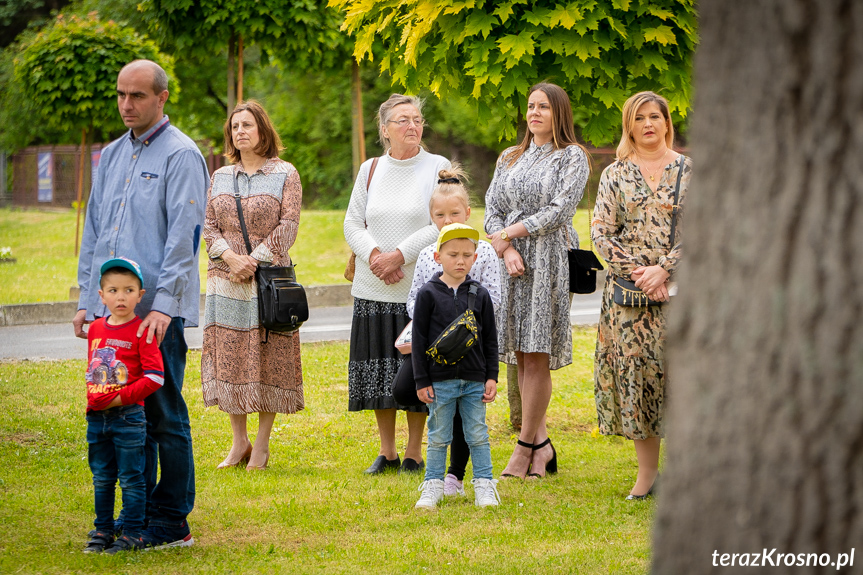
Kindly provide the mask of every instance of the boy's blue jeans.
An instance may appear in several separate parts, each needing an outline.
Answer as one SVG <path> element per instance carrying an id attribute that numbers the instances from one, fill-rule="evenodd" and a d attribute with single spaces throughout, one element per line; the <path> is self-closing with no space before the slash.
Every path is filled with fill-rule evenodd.
<path id="1" fill-rule="evenodd" d="M 118 479 L 122 492 L 124 523 L 124 533 L 137 537 L 144 527 L 146 496 L 146 484 L 144 476 L 145 461 L 146 421 L 143 407 L 139 405 L 117 407 L 101 411 L 92 411 L 87 414 L 88 425 L 87 434 L 89 463 L 93 476 L 95 508 L 96 517 L 94 524 L 96 530 L 112 534 L 114 530 L 114 508 L 116 483 Z"/>
<path id="2" fill-rule="evenodd" d="M 425 479 L 444 479 L 446 467 L 446 454 L 453 435 L 453 421 L 457 405 L 461 415 L 465 439 L 470 449 L 474 478 L 492 479 L 492 466 L 487 426 L 485 422 L 486 405 L 482 401 L 485 383 L 455 379 L 433 383 L 434 401 L 429 405 L 427 458 Z"/>

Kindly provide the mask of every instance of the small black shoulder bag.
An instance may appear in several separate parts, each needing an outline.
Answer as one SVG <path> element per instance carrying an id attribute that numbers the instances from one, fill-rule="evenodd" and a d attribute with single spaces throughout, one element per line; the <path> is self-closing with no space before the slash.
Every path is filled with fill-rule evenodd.
<path id="1" fill-rule="evenodd" d="M 295 332 L 310 317 L 307 299 L 304 289 L 296 280 L 294 266 L 273 266 L 260 261 L 255 272 L 257 287 L 259 322 L 265 333 L 264 343 L 268 342 L 269 331 L 284 332 Z M 234 194 L 239 220 L 248 254 L 252 254 L 252 248 L 247 231 L 239 195 L 238 176 L 234 176 Z"/>
<path id="2" fill-rule="evenodd" d="M 445 328 L 425 353 L 436 362 L 443 365 L 453 365 L 462 359 L 479 340 L 479 326 L 473 309 L 478 291 L 479 285 L 474 283 L 469 286 L 468 295 L 468 309 L 460 315 Z"/>
<path id="3" fill-rule="evenodd" d="M 640 288 L 636 287 L 633 281 L 614 276 L 613 279 L 613 300 L 615 304 L 627 307 L 643 307 L 661 305 L 666 302 L 660 302 L 650 299 Z M 672 207 L 672 217 L 670 235 L 670 245 L 669 252 L 674 246 L 676 222 L 679 209 L 679 194 L 682 175 L 684 168 L 684 162 L 682 154 L 680 158 L 678 174 L 674 194 L 674 201 Z"/>

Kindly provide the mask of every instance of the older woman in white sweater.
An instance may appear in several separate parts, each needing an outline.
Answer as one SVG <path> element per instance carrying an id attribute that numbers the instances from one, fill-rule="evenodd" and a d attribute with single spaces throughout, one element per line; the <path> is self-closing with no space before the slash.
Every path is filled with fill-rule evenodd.
<path id="1" fill-rule="evenodd" d="M 365 472 L 373 474 L 396 468 L 402 471 L 418 471 L 423 468 L 421 448 L 423 431 L 427 412 L 425 406 L 409 407 L 398 405 L 393 399 L 391 386 L 402 359 L 392 344 L 408 322 L 406 303 L 416 260 L 420 251 L 434 241 L 439 231 L 430 219 L 429 202 L 440 170 L 450 166 L 448 159 L 426 152 L 421 141 L 423 131 L 422 102 L 419 98 L 394 94 L 379 107 L 378 116 L 380 138 L 385 152 L 383 156 L 365 162 L 361 167 L 354 186 L 344 223 L 345 239 L 357 257 L 352 292 L 354 302 L 349 367 L 349 411 L 374 410 L 380 435 L 380 454 Z M 409 438 L 402 464 L 397 451 L 395 437 L 396 412 L 399 408 L 407 411 Z"/>

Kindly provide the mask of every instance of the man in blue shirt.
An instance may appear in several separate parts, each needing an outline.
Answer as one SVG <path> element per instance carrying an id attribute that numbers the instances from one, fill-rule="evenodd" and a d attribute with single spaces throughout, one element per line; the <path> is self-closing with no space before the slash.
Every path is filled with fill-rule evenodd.
<path id="1" fill-rule="evenodd" d="M 83 325 L 108 313 L 98 296 L 99 268 L 108 259 L 124 257 L 138 262 L 144 275 L 146 294 L 134 312 L 143 319 L 137 337 L 157 338 L 165 365 L 164 387 L 144 400 L 147 423 L 146 469 L 147 493 L 147 527 L 143 533 L 144 544 L 155 548 L 193 545 L 193 541 L 186 518 L 195 503 L 194 467 L 188 410 L 181 393 L 187 353 L 183 325 L 197 326 L 199 318 L 200 285 L 198 255 L 209 178 L 205 162 L 195 143 L 171 124 L 162 111 L 169 95 L 167 74 L 156 63 L 142 59 L 126 65 L 117 76 L 118 110 L 129 132 L 103 149 L 92 183 L 78 267 L 79 305 L 73 324 L 77 337 L 87 338 Z M 156 485 L 158 463 L 162 474 Z"/>

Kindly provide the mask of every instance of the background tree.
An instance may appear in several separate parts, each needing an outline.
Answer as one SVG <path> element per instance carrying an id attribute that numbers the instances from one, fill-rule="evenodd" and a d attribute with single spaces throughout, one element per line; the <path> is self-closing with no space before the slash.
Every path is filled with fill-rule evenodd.
<path id="1" fill-rule="evenodd" d="M 90 128 L 102 139 L 123 126 L 116 107 L 116 78 L 121 68 L 133 59 L 146 58 L 158 62 L 171 75 L 173 71 L 172 60 L 160 52 L 154 43 L 139 35 L 133 30 L 110 21 L 102 22 L 95 13 L 88 19 L 60 16 L 48 27 L 20 46 L 20 52 L 14 62 L 16 79 L 21 86 L 23 95 L 36 106 L 38 116 L 30 119 L 71 135 Z"/>
<path id="2" fill-rule="evenodd" d="M 701 42 L 696 60 L 696 100 L 690 145 L 697 161 L 685 222 L 686 259 L 669 337 L 671 374 L 668 451 L 655 524 L 654 574 L 712 573 L 723 553 L 771 553 L 824 553 L 848 553 L 863 540 L 863 303 L 860 262 L 863 258 L 863 207 L 860 125 L 863 79 L 857 56 L 863 49 L 863 3 L 836 0 L 781 0 L 749 2 L 699 1 Z M 824 573 L 837 567 L 812 566 L 780 569 L 776 572 Z"/>
<path id="3" fill-rule="evenodd" d="M 88 132 L 98 133 L 104 141 L 106 135 L 121 125 L 116 102 L 116 79 L 121 68 L 132 60 L 144 58 L 156 61 L 171 75 L 173 71 L 171 60 L 160 53 L 154 44 L 138 35 L 135 31 L 112 22 L 101 22 L 95 13 L 88 19 L 58 16 L 52 24 L 34 36 L 21 46 L 21 52 L 14 62 L 16 79 L 20 86 L 22 95 L 31 104 L 34 115 L 29 121 L 43 123 L 58 133 L 70 135 L 78 131 L 81 135 L 81 152 L 85 148 Z M 82 199 L 82 188 L 85 166 L 89 164 L 82 152 L 78 176 L 78 209 L 80 214 Z M 75 247 L 77 252 L 78 233 L 76 229 Z"/>
<path id="4" fill-rule="evenodd" d="M 444 101 L 454 95 L 471 96 L 479 125 L 501 118 L 500 137 L 514 139 L 518 117 L 526 110 L 526 93 L 532 84 L 546 79 L 562 85 L 570 94 L 585 137 L 596 145 L 610 143 L 617 133 L 622 103 L 634 92 L 649 89 L 664 93 L 678 119 L 688 112 L 690 98 L 689 65 L 696 42 L 695 8 L 693 0 L 573 0 L 564 4 L 553 0 L 530 2 L 523 0 L 444 0 L 429 3 L 421 0 L 328 0 L 347 14 L 342 28 L 356 36 L 354 54 L 358 61 L 383 53 L 379 66 L 410 93 L 427 88 Z"/>
<path id="5" fill-rule="evenodd" d="M 16 37 L 32 24 L 41 25 L 48 21 L 52 14 L 60 10 L 70 2 L 70 0 L 0 0 L 0 48 L 6 47 L 13 42 Z"/>
<path id="6" fill-rule="evenodd" d="M 330 68 L 345 61 L 348 55 L 346 39 L 338 30 L 340 20 L 337 12 L 307 0 L 142 0 L 139 7 L 153 37 L 163 44 L 171 44 L 179 52 L 212 60 L 213 54 L 226 49 L 228 54 L 228 91 L 229 97 L 233 83 L 235 47 L 258 45 L 266 58 L 274 57 L 302 70 Z M 227 108 L 232 109 L 235 101 L 228 97 Z M 240 47 L 239 60 L 242 72 L 243 55 Z M 235 84 L 242 95 L 242 81 Z"/>

